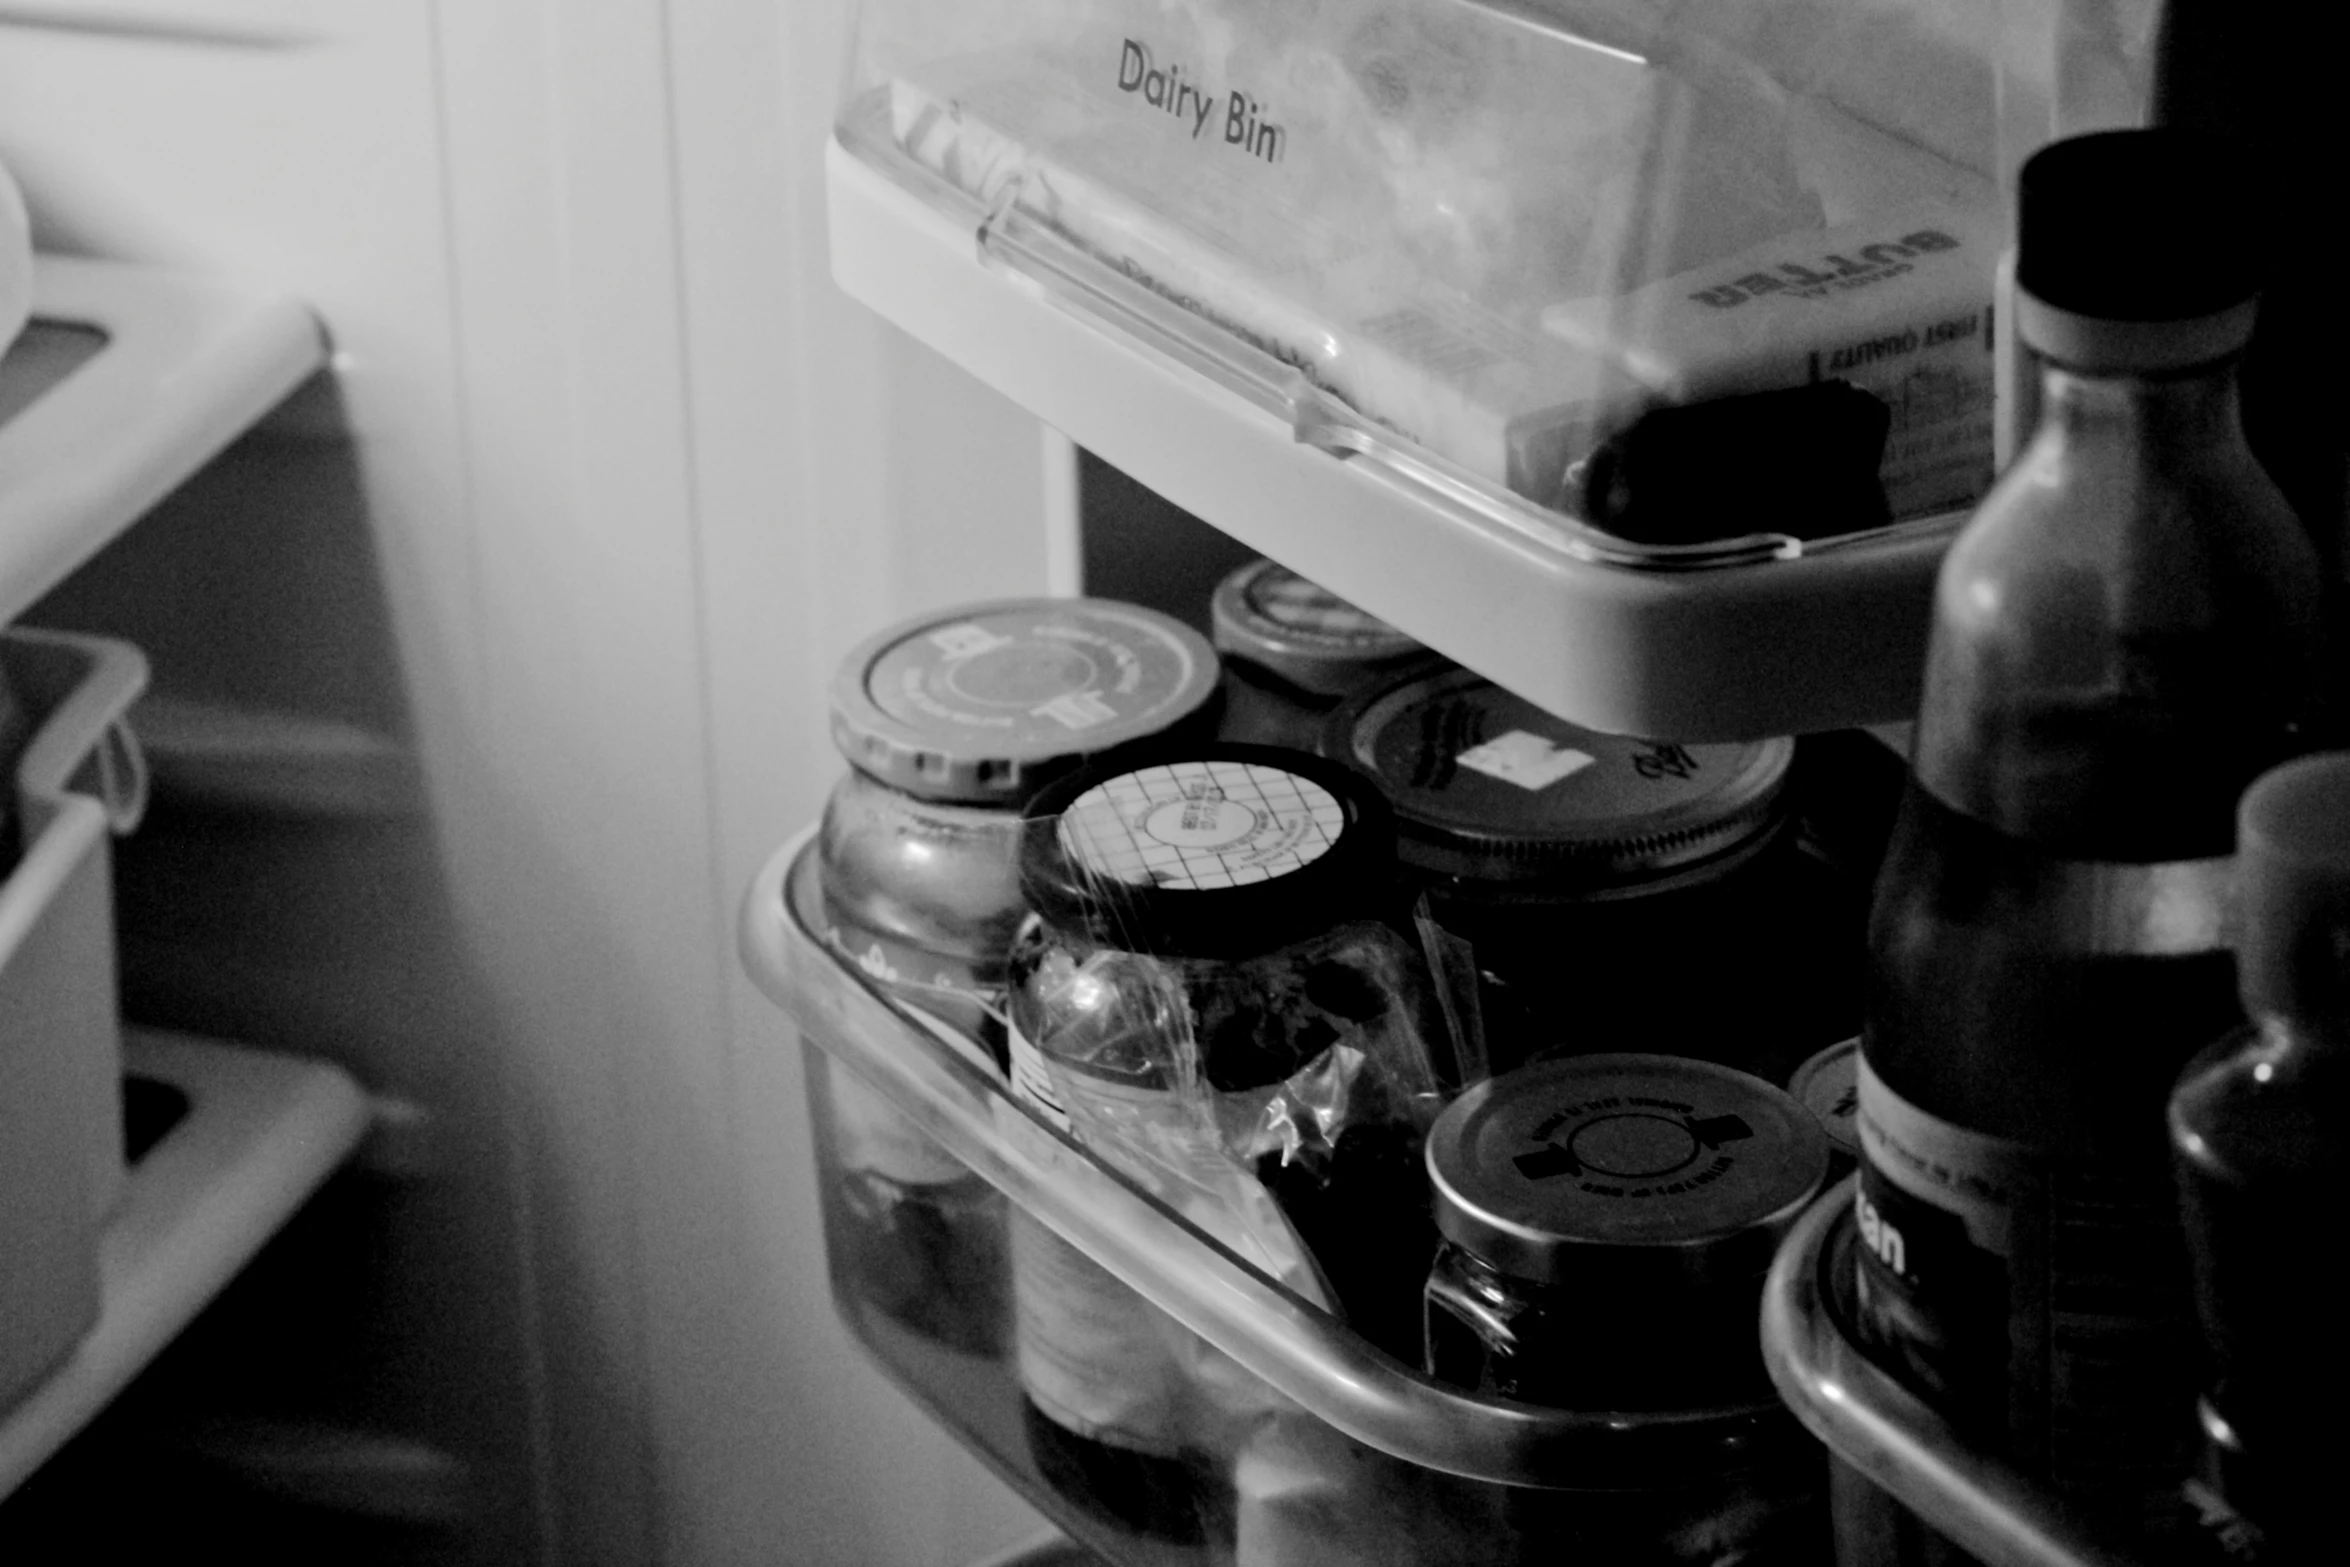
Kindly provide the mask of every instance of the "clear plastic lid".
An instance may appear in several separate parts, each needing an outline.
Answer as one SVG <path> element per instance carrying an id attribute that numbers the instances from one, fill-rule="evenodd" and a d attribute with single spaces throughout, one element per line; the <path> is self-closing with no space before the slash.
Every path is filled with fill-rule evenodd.
<path id="1" fill-rule="evenodd" d="M 1139 606 L 1095 599 L 1036 599 L 966 605 L 915 617 L 867 638 L 842 661 L 832 685 L 833 735 L 845 757 L 883 782 L 927 798 L 1018 806 L 1046 782 L 1111 747 L 1161 733 L 1199 712 L 1215 694 L 1218 659 L 1204 638 L 1174 619 Z"/>
<path id="2" fill-rule="evenodd" d="M 1499 882 L 1566 879 L 1589 891 L 1625 886 L 1710 863 L 1728 864 L 1733 851 L 1760 842 L 1783 817 L 1782 794 L 1794 751 L 1790 739 L 1687 746 L 1602 734 L 1559 719 L 1470 670 L 1451 668 L 1414 676 L 1351 704 L 1332 719 L 1329 746 L 1376 780 L 1398 817 L 1399 853 L 1407 862 L 1439 873 Z"/>
<path id="3" fill-rule="evenodd" d="M 1880 443 L 1841 441 L 1751 475 L 1756 493 L 1809 496 L 1812 538 L 1967 505 L 1990 479 L 1991 280 L 2004 235 L 1996 84 L 2004 8 L 1940 0 L 1666 0 L 865 0 L 839 134 L 852 151 L 994 230 L 1025 226 L 1188 312 L 1203 328 L 1300 374 L 1374 440 L 1399 440 L 1469 478 L 1581 517 L 1589 459 L 1657 410 L 1843 381 L 1883 409 Z M 1815 470 L 1821 453 L 1874 469 L 1883 508 L 1844 509 L 1854 487 Z M 1691 519 L 1644 515 L 1637 504 L 1607 514 L 1625 538 L 1690 539 Z M 1714 537 L 1754 531 L 1745 517 L 1693 525 Z M 1786 424 L 1768 403 L 1756 405 L 1758 429 Z"/>

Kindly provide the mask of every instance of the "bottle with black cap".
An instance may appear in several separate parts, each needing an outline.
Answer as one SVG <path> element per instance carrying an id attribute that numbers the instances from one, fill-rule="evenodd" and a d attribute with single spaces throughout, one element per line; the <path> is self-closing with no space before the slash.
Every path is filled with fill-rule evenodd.
<path id="1" fill-rule="evenodd" d="M 1022 885 L 1039 918 L 1015 951 L 1011 1039 L 1013 1088 L 1039 1113 L 1131 1169 L 1146 1151 L 1178 1191 L 1220 1191 L 1222 1211 L 1194 1210 L 1204 1228 L 1392 1352 L 1415 1353 L 1418 1284 L 1433 1246 L 1410 1094 L 1435 1086 L 1424 1068 L 1430 1005 L 1415 950 L 1379 913 L 1393 873 L 1387 810 L 1357 775 L 1322 758 L 1270 747 L 1222 745 L 1123 753 L 1050 789 L 1030 807 Z M 1229 1521 L 1228 1483 L 1212 1480 L 1216 1397 L 1154 1345 L 1148 1303 L 1043 1230 L 1017 1223 L 1013 1232 L 1019 1368 L 1030 1405 L 1031 1449 L 1088 1482 L 1091 1508 L 1114 1510 L 1129 1529 L 1181 1538 L 1194 1519 Z M 1260 1153 L 1255 1144 L 1274 1120 L 1287 1130 Z"/>
<path id="2" fill-rule="evenodd" d="M 2254 1021 L 2192 1064 L 2170 1100 L 2170 1131 L 2209 1367 L 2200 1413 L 2205 1435 L 2206 1484 L 2267 1537 L 2266 1560 L 2316 1563 L 2342 1550 L 2335 1485 L 2350 1471 L 2350 1329 L 2345 1326 L 2337 1247 L 2328 1242 L 2350 1204 L 2350 752 L 2303 758 L 2265 774 L 2246 795 L 2238 815 L 2242 935 L 2238 958 L 2242 1000 Z"/>
<path id="3" fill-rule="evenodd" d="M 2244 445 L 2234 371 L 2255 317 L 2252 253 L 2238 244 L 2229 167 L 2179 133 L 2124 130 L 2060 141 L 2027 160 L 2020 178 L 2016 326 L 2042 364 L 2039 427 L 1949 550 L 1938 579 L 1910 785 L 1875 893 L 1861 1062 L 1856 1329 L 1876 1357 L 1973 1436 L 2120 1525 L 2169 1519 L 2192 1437 L 2192 1319 L 2162 1127 L 2164 1102 L 2186 1058 L 2239 1019 L 2230 935 L 2237 797 L 2261 771 L 2310 747 L 2323 696 L 2318 566 L 2305 532 Z"/>
<path id="4" fill-rule="evenodd" d="M 1399 676 L 1340 710 L 1326 731 L 1325 749 L 1369 775 L 1396 812 L 1399 858 L 1447 946 L 1470 968 L 1488 1069 L 1501 1072 L 1543 1053 L 1638 1047 L 1713 1058 L 1774 1081 L 1857 1026 L 1860 889 L 1802 850 L 1792 824 L 1789 740 L 1685 745 L 1603 734 L 1561 720 L 1470 670 L 1448 665 Z"/>

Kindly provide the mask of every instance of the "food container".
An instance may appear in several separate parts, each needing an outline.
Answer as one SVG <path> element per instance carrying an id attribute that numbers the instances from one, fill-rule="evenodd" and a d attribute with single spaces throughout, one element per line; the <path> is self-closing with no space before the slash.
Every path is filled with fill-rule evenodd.
<path id="1" fill-rule="evenodd" d="M 1428 1135 L 1427 1164 L 1444 1242 L 1426 1283 L 1426 1358 L 1431 1375 L 1478 1391 L 1536 1403 L 1617 1412 L 1709 1407 L 1769 1397 L 1754 1327 L 1764 1278 L 1779 1240 L 1825 1182 L 1828 1144 L 1809 1111 L 1758 1079 L 1708 1063 L 1658 1055 L 1600 1054 L 1528 1067 L 1481 1083 L 1450 1106 Z M 1749 1467 L 1717 1474 L 1720 1548 L 1776 1558 L 1824 1541 L 1824 1466 L 1809 1442 L 1794 1438 L 1751 1455 Z M 1660 1469 L 1645 1486 L 1661 1493 L 1689 1485 L 1691 1474 Z"/>
<path id="2" fill-rule="evenodd" d="M 1258 559 L 1221 579 L 1211 598 L 1212 639 L 1223 661 L 1225 700 L 1219 733 L 1224 740 L 1316 751 L 1330 711 L 1369 687 L 1387 683 L 1399 666 L 1434 658 L 1422 644 L 1276 562 Z"/>
<path id="3" fill-rule="evenodd" d="M 1489 1070 L 1502 1072 L 1539 1055 L 1628 1047 L 1711 1058 L 1778 1082 L 1810 1054 L 1858 1029 L 1858 936 L 1864 892 L 1807 851 L 1790 823 L 1791 740 L 1687 746 L 1597 733 L 1560 720 L 1469 670 L 1450 667 L 1416 672 L 1339 710 L 1326 732 L 1326 748 L 1375 780 L 1397 814 L 1399 857 L 1457 967 L 1475 978 L 1455 990 L 1474 995 Z"/>
<path id="4" fill-rule="evenodd" d="M 1725 1488 L 1771 1468 L 1756 1457 L 1804 1441 L 1792 1415 L 1773 1400 L 1629 1415 L 1531 1405 L 1460 1390 L 1379 1349 L 1178 1209 L 1131 1171 L 1055 1128 L 999 1078 L 944 1046 L 814 934 L 812 858 L 801 841 L 780 852 L 756 879 L 744 905 L 743 954 L 755 982 L 798 1024 L 812 1060 L 842 1060 L 1009 1200 L 1007 1205 L 1081 1253 L 1128 1294 L 1212 1353 L 1191 1362 L 1212 1379 L 1215 1447 L 1198 1444 L 1200 1521 L 1179 1541 L 1086 1507 L 1045 1475 L 1056 1458 L 1033 1445 L 1028 1395 L 1012 1358 L 980 1360 L 939 1347 L 860 1295 L 836 1266 L 832 1279 L 840 1312 L 872 1360 L 1052 1520 L 1105 1559 L 1170 1567 L 1322 1567 L 1513 1567 L 1573 1561 L 1701 1563 L 1721 1567 L 1742 1559 L 1720 1529 Z M 819 1192 L 830 1222 L 840 1191 L 829 1179 Z M 1658 1473 L 1684 1475 L 1684 1484 L 1658 1489 Z"/>
<path id="5" fill-rule="evenodd" d="M 29 721 L 29 737 L 12 779 L 24 848 L 0 889 L 0 1194 L 0 1409 L 10 1405 L 73 1348 L 98 1311 L 97 1235 L 124 1184 L 120 1050 L 109 836 L 133 828 L 144 805 L 144 771 L 121 717 L 146 684 L 145 658 L 126 643 L 13 629 L 0 636 L 0 668 Z"/>
<path id="6" fill-rule="evenodd" d="M 1023 846 L 1023 884 L 1038 917 L 1016 950 L 1011 1011 L 1014 1091 L 1048 1120 L 1370 1340 L 1409 1353 L 1415 1282 L 1434 1241 L 1415 1168 L 1423 1103 L 1433 1104 L 1434 1009 L 1416 950 L 1379 912 L 1393 863 L 1385 808 L 1355 775 L 1320 758 L 1273 748 L 1220 745 L 1127 753 L 1059 784 L 1032 805 Z M 1062 1239 L 1015 1231 L 1022 1380 L 1060 1450 L 1107 1449 L 1080 1477 L 1137 1454 L 1157 1459 L 1166 1482 L 1137 1493 L 1136 1514 L 1162 1512 L 1171 1486 L 1198 1487 L 1188 1518 L 1212 1535 L 1227 1525 L 1231 1433 L 1265 1416 L 1265 1401 L 1224 1365 Z"/>
<path id="7" fill-rule="evenodd" d="M 1100 752 L 1205 719 L 1215 691 L 1217 657 L 1194 631 L 1148 609 L 1095 599 L 1006 601 L 954 607 L 901 622 L 865 640 L 842 661 L 832 687 L 832 732 L 850 767 L 829 795 L 819 841 L 824 932 L 836 950 L 893 993 L 944 1042 L 986 1064 L 1001 1059 L 1000 1001 L 1010 942 L 1026 911 L 1016 868 L 1020 809 L 1041 786 Z M 852 1075 L 827 1071 L 818 1082 L 822 1123 L 845 1172 L 835 1263 L 865 1269 L 864 1292 L 942 1341 L 981 1354 L 1001 1347 L 1008 1315 L 998 1198 Z"/>

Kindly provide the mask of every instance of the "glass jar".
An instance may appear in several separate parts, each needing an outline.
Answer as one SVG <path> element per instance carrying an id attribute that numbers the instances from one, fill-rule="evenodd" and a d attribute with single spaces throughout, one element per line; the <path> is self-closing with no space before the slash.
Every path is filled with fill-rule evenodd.
<path id="1" fill-rule="evenodd" d="M 1002 1069 L 1001 1005 L 1007 955 L 1026 910 L 1018 875 L 1019 811 L 1040 786 L 1104 750 L 1206 719 L 1215 688 L 1217 657 L 1194 631 L 1138 606 L 1077 599 L 1005 601 L 917 616 L 865 640 L 841 664 L 832 687 L 832 734 L 851 766 L 829 795 L 818 836 L 820 907 L 816 924 L 828 943 L 942 1039 L 990 1072 Z M 838 1209 L 860 1221 L 844 1250 L 861 1262 L 855 1286 L 877 1307 L 935 1340 L 976 1353 L 1001 1352 L 1009 1316 L 1000 1196 L 852 1074 L 828 1069 L 825 1122 L 845 1191 Z"/>
<path id="2" fill-rule="evenodd" d="M 1352 695 L 1389 682 L 1399 668 L 1436 657 L 1418 641 L 1272 560 L 1257 560 L 1225 576 L 1211 598 L 1211 638 L 1223 660 L 1225 704 L 1218 735 L 1228 741 L 1316 751 L 1329 713 Z"/>
<path id="3" fill-rule="evenodd" d="M 1481 1393 L 1560 1407 L 1620 1412 L 1620 1418 L 1739 1406 L 1775 1407 L 1756 1333 L 1762 1283 L 1781 1235 L 1825 1184 L 1828 1144 L 1814 1117 L 1788 1095 L 1745 1073 L 1683 1057 L 1602 1053 L 1530 1066 L 1476 1085 L 1444 1112 L 1428 1134 L 1426 1163 L 1443 1244 L 1425 1282 L 1425 1366 L 1431 1375 Z M 1825 1467 L 1819 1450 L 1790 1418 L 1737 1460 L 1705 1474 L 1678 1464 L 1647 1479 L 1657 1492 L 1679 1494 L 1678 1538 L 1703 1543 L 1687 1560 L 1820 1560 L 1825 1542 Z M 1622 1559 L 1683 1560 L 1659 1540 Z M 1711 1508 L 1688 1509 L 1692 1487 L 1712 1495 Z"/>
<path id="4" fill-rule="evenodd" d="M 1776 1082 L 1819 1048 L 1857 1032 L 1862 889 L 1810 852 L 1790 824 L 1791 740 L 1693 746 L 1601 734 L 1560 720 L 1469 670 L 1450 667 L 1414 673 L 1339 710 L 1325 732 L 1325 748 L 1369 774 L 1396 811 L 1399 857 L 1452 966 L 1475 977 L 1454 991 L 1473 995 L 1488 1071 L 1503 1072 L 1534 1058 L 1626 1045 L 1717 1060 Z"/>
<path id="5" fill-rule="evenodd" d="M 1356 775 L 1321 758 L 1267 747 L 1220 745 L 1125 756 L 1059 784 L 1031 807 L 1022 885 L 1038 916 L 1014 953 L 1010 1040 L 1014 1093 L 1245 1258 L 1391 1352 L 1414 1353 L 1418 1284 L 1435 1241 L 1418 1167 L 1420 1112 L 1434 1094 L 1432 1005 L 1416 949 L 1380 912 L 1393 867 L 1387 810 Z M 1255 1380 L 1218 1372 L 1219 1355 L 1186 1335 L 1150 1355 L 1152 1307 L 1066 1246 L 1040 1231 L 1015 1260 L 1020 1372 L 1030 1402 L 1072 1443 L 1129 1453 L 1153 1459 L 1161 1490 L 1142 1494 L 1134 1527 L 1169 1513 L 1162 1487 L 1187 1474 L 1216 1477 L 1192 1513 L 1230 1525 L 1229 1453 L 1270 1411 L 1254 1396 L 1229 1406 Z M 1091 1343 L 1104 1351 L 1081 1363 L 1072 1346 Z"/>

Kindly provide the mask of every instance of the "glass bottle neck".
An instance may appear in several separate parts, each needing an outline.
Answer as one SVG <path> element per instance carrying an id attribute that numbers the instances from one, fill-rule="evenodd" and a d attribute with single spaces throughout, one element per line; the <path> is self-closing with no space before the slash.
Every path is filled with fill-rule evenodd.
<path id="1" fill-rule="evenodd" d="M 2095 374 L 2052 364 L 2042 366 L 2040 428 L 2069 440 L 2098 440 L 2124 436 L 2165 452 L 2189 455 L 2209 454 L 2244 445 L 2236 355 L 2174 372 Z"/>

